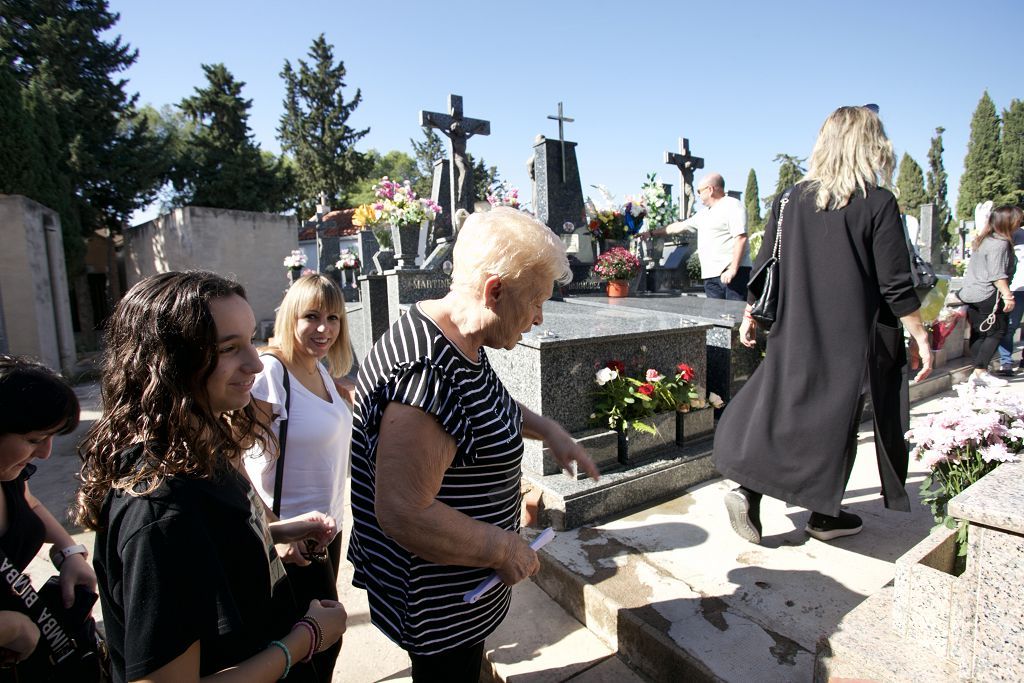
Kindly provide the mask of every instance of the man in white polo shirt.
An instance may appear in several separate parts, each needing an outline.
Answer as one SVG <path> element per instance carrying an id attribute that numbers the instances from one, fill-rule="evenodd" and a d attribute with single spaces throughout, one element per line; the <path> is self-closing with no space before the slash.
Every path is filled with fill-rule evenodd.
<path id="1" fill-rule="evenodd" d="M 747 286 L 751 269 L 746 231 L 745 208 L 739 200 L 726 195 L 722 176 L 717 173 L 708 173 L 698 185 L 697 192 L 702 202 L 708 208 L 692 217 L 646 233 L 640 233 L 644 236 L 662 236 L 696 231 L 698 238 L 698 252 L 701 264 L 701 274 L 707 298 L 738 300 L 745 301 L 747 296 Z"/>

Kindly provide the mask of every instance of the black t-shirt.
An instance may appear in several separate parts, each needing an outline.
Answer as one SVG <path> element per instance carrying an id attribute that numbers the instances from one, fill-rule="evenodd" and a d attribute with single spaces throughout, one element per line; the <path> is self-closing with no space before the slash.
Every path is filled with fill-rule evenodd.
<path id="1" fill-rule="evenodd" d="M 306 609 L 296 605 L 282 564 L 275 551 L 256 495 L 246 478 L 231 468 L 210 480 L 175 476 L 164 480 L 153 494 L 134 496 L 111 492 L 106 499 L 102 515 L 106 528 L 97 533 L 94 561 L 115 682 L 144 677 L 178 657 L 198 639 L 201 649 L 200 675 L 208 675 L 237 664 L 265 649 L 270 641 L 284 637 Z M 308 666 L 296 666 L 288 680 L 306 680 L 311 672 Z M 124 457 L 138 457 L 138 445 Z"/>
<path id="2" fill-rule="evenodd" d="M 0 538 L 0 548 L 12 564 L 20 570 L 24 570 L 40 550 L 45 538 L 45 528 L 42 522 L 29 506 L 25 497 L 27 481 L 37 469 L 33 464 L 27 464 L 17 479 L 0 482 L 6 504 L 8 523 L 6 532 Z M 24 612 L 24 604 L 12 593 L 7 585 L 3 583 L 3 589 L 0 593 L 0 610 L 11 610 Z"/>

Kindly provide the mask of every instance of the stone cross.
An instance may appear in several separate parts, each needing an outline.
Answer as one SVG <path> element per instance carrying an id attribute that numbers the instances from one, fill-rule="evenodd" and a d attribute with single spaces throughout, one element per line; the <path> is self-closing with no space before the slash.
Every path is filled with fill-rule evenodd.
<path id="1" fill-rule="evenodd" d="M 694 205 L 694 196 L 693 179 L 695 170 L 704 168 L 704 159 L 692 156 L 689 149 L 689 141 L 685 138 L 679 138 L 679 153 L 665 152 L 664 159 L 665 163 L 676 166 L 679 170 L 681 178 L 680 199 L 680 220 L 686 220 L 692 212 Z"/>
<path id="2" fill-rule="evenodd" d="M 448 94 L 448 114 L 424 111 L 420 112 L 420 127 L 436 128 L 450 140 L 451 182 L 452 212 L 463 207 L 472 213 L 474 202 L 472 176 L 472 169 L 466 154 L 466 144 L 468 139 L 474 135 L 490 135 L 490 122 L 478 119 L 465 118 L 463 114 L 463 97 L 456 95 Z"/>
<path id="3" fill-rule="evenodd" d="M 558 111 L 557 116 L 548 115 L 547 119 L 558 120 L 559 140 L 561 148 L 562 170 L 562 182 L 566 183 L 566 159 L 565 150 L 564 127 L 564 122 L 574 122 L 574 119 L 563 116 L 563 102 L 558 102 Z"/>

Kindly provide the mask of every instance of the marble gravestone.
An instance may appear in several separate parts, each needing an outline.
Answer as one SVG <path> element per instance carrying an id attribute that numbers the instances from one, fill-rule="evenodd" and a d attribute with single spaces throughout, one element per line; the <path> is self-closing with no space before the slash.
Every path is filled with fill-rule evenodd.
<path id="1" fill-rule="evenodd" d="M 625 308 L 579 306 L 568 302 L 548 302 L 544 308 L 544 324 L 530 332 L 511 351 L 486 349 L 488 360 L 513 397 L 529 409 L 559 422 L 585 447 L 602 469 L 601 481 L 566 477 L 541 442 L 528 440 L 524 443 L 523 472 L 530 485 L 541 488 L 542 522 L 560 529 L 572 528 L 675 493 L 715 475 L 708 459 L 713 419 L 710 409 L 685 414 L 686 445 L 676 446 L 675 434 L 664 434 L 675 429 L 675 413 L 669 413 L 671 426 L 662 428 L 661 441 L 643 442 L 631 431 L 646 450 L 624 464 L 617 456 L 618 434 L 591 421 L 596 371 L 614 358 L 624 361 L 628 367 L 655 367 L 666 371 L 684 360 L 696 370 L 696 383 L 703 389 L 706 371 L 705 340 L 709 326 L 695 320 L 683 325 L 679 316 Z"/>
<path id="2" fill-rule="evenodd" d="M 536 217 L 558 234 L 562 234 L 564 224 L 569 221 L 576 227 L 584 226 L 586 220 L 584 200 L 576 154 L 576 142 L 542 139 L 534 147 L 533 171 L 534 175 L 534 189 L 533 204 Z"/>
<path id="3" fill-rule="evenodd" d="M 446 159 L 440 159 L 434 164 L 431 194 L 431 199 L 441 207 L 441 211 L 433 221 L 425 252 L 430 255 L 440 238 L 454 238 L 455 233 L 452 223 L 452 218 L 454 211 L 452 204 L 450 177 L 450 162 Z"/>

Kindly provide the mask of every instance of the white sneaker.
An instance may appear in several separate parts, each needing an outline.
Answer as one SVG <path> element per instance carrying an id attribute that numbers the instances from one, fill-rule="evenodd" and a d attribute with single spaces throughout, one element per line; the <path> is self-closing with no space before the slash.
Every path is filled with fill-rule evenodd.
<path id="1" fill-rule="evenodd" d="M 972 383 L 977 386 L 992 387 L 1004 387 L 1008 385 L 1007 381 L 994 376 L 986 372 L 981 374 L 973 374 L 969 380 Z"/>

